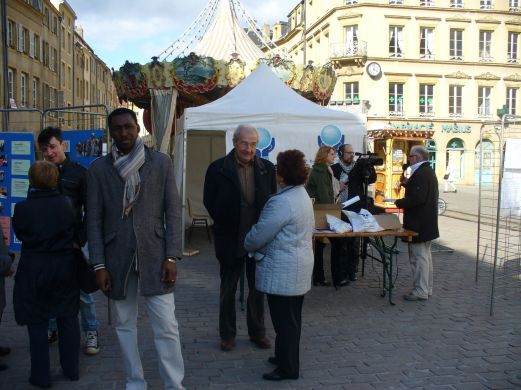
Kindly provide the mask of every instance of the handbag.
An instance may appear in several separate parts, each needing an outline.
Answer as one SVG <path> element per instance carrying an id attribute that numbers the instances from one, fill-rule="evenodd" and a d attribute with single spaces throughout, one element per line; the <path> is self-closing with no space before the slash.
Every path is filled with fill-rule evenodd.
<path id="1" fill-rule="evenodd" d="M 445 180 L 449 179 L 449 174 L 445 174 L 443 177 L 444 181 Z"/>
<path id="2" fill-rule="evenodd" d="M 75 250 L 76 255 L 75 255 L 78 268 L 77 277 L 78 275 L 78 284 L 80 289 L 84 292 L 88 294 L 92 293 L 98 290 L 98 287 L 96 281 L 96 277 L 94 269 L 87 262 L 85 257 L 83 253 L 80 249 Z"/>

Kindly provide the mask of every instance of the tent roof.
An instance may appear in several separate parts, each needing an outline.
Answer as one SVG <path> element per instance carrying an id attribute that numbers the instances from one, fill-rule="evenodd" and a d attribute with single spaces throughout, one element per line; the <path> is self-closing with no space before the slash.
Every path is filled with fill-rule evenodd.
<path id="1" fill-rule="evenodd" d="M 329 109 L 318 105 L 304 98 L 287 86 L 265 65 L 265 64 L 261 64 L 236 87 L 224 96 L 213 102 L 198 107 L 188 108 L 185 112 L 185 129 L 197 129 L 201 130 L 224 129 L 237 124 L 244 123 L 254 124 L 267 119 L 281 123 L 289 119 L 314 120 L 337 122 L 339 121 L 362 125 L 361 119 L 355 114 Z"/>
<path id="2" fill-rule="evenodd" d="M 232 4 L 230 0 L 220 0 L 218 6 L 214 20 L 194 50 L 198 55 L 212 57 L 215 59 L 229 61 L 232 57 L 232 53 L 239 53 L 239 59 L 249 64 L 255 63 L 260 58 L 264 56 L 262 52 L 249 37 L 244 30 L 239 24 L 234 10 L 232 12 Z"/>

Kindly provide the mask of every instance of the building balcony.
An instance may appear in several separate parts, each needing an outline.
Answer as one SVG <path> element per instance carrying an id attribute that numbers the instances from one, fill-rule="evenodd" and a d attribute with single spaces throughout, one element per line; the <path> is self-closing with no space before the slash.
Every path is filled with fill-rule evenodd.
<path id="1" fill-rule="evenodd" d="M 398 117 L 400 118 L 405 116 L 405 113 L 402 111 L 389 111 L 388 114 L 389 117 Z"/>
<path id="2" fill-rule="evenodd" d="M 419 115 L 420 118 L 433 118 L 435 115 L 435 113 L 433 112 L 420 112 Z"/>
<path id="3" fill-rule="evenodd" d="M 493 61 L 493 57 L 492 57 L 490 52 L 486 51 L 481 51 L 480 54 L 479 61 L 482 62 L 491 62 Z"/>
<path id="4" fill-rule="evenodd" d="M 516 57 L 518 56 L 515 56 L 509 55 L 507 61 L 509 63 L 519 63 L 519 58 Z"/>
<path id="5" fill-rule="evenodd" d="M 329 57 L 336 67 L 339 63 L 355 63 L 359 64 L 364 62 L 367 57 L 367 42 L 363 41 L 357 41 L 350 43 L 331 43 L 329 46 Z"/>

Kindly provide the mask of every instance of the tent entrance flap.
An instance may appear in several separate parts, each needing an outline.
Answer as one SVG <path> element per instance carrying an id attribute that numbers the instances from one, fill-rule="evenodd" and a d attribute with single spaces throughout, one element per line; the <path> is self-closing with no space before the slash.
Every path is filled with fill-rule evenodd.
<path id="1" fill-rule="evenodd" d="M 186 166 L 190 167 L 186 173 L 186 198 L 190 198 L 193 212 L 207 212 L 203 204 L 203 194 L 204 182 L 206 171 L 210 163 L 226 154 L 226 148 L 225 131 L 192 131 L 187 133 Z M 188 224 L 191 223 L 185 209 L 185 220 Z"/>

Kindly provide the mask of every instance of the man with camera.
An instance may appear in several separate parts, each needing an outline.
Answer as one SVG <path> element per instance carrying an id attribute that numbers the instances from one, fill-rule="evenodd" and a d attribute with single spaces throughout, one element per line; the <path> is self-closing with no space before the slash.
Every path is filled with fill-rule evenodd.
<path id="1" fill-rule="evenodd" d="M 347 207 L 347 209 L 358 212 L 362 207 L 366 207 L 367 195 L 367 189 L 366 185 L 376 182 L 376 173 L 372 161 L 372 155 L 361 155 L 356 161 L 354 160 L 355 154 L 353 146 L 349 144 L 344 144 L 339 147 L 337 152 L 339 158 L 339 162 L 331 166 L 334 176 L 340 182 L 339 203 L 342 203 L 354 197 L 359 196 L 360 200 Z M 348 278 L 351 282 L 357 280 L 356 274 L 358 266 L 359 260 L 360 238 L 346 238 L 347 248 L 347 268 Z"/>

